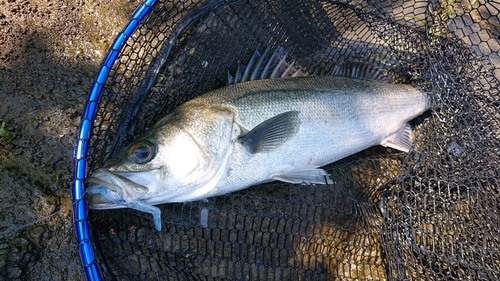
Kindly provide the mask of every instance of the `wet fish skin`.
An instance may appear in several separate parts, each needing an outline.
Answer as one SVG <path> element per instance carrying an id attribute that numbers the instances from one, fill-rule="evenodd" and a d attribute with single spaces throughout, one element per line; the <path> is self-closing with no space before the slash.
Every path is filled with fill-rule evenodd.
<path id="1" fill-rule="evenodd" d="M 407 151 L 411 148 L 411 129 L 407 122 L 431 108 L 432 103 L 427 95 L 409 85 L 400 85 L 329 76 L 298 77 L 250 81 L 236 84 L 215 90 L 185 103 L 176 109 L 113 158 L 89 179 L 90 207 L 96 209 L 104 209 L 130 207 L 152 213 L 157 211 L 151 205 L 173 202 L 185 202 L 233 192 L 257 184 L 274 180 L 296 183 L 325 183 L 329 176 L 320 167 L 375 145 L 383 145 Z M 152 158 L 142 163 L 133 158 L 135 154 Z M 158 230 L 161 226 L 156 217 L 155 224 Z"/>
<path id="2" fill-rule="evenodd" d="M 375 145 L 384 145 L 408 152 L 411 146 L 411 128 L 407 122 L 431 108 L 433 103 L 428 96 L 409 85 L 379 83 L 355 79 L 327 76 L 311 76 L 270 80 L 259 80 L 248 83 L 237 84 L 233 92 L 227 93 L 233 89 L 219 89 L 204 96 L 199 100 L 213 100 L 236 109 L 235 121 L 244 131 L 252 129 L 279 114 L 296 111 L 300 113 L 298 117 L 299 128 L 291 140 L 263 153 L 249 153 L 248 148 L 237 143 L 233 148 L 233 152 L 228 164 L 230 171 L 219 183 L 218 189 L 211 192 L 209 196 L 222 194 L 267 181 L 276 180 L 298 183 L 305 182 L 300 177 L 294 181 L 290 179 L 295 174 L 300 174 L 303 168 L 314 174 L 311 167 L 320 167 L 331 163 Z M 323 174 L 319 173 L 317 179 L 306 183 L 324 183 Z M 250 170 L 253 177 L 247 176 Z"/>

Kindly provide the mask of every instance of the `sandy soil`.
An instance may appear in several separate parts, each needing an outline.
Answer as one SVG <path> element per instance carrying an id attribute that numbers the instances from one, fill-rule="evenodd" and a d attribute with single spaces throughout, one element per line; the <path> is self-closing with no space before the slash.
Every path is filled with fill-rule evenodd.
<path id="1" fill-rule="evenodd" d="M 124 27 L 133 11 L 142 2 L 138 0 L 97 1 L 93 0 L 0 0 L 0 124 L 5 121 L 5 129 L 13 135 L 12 142 L 0 136 L 0 280 L 84 280 L 72 222 L 70 185 L 72 178 L 72 157 L 82 109 L 89 89 L 94 79 L 101 61 L 118 32 Z"/>

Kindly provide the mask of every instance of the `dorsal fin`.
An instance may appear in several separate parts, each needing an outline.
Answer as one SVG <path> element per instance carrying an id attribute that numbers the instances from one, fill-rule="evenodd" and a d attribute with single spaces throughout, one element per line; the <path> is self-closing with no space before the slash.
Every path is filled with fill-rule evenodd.
<path id="1" fill-rule="evenodd" d="M 233 76 L 228 70 L 228 80 L 227 85 L 233 84 L 246 81 L 265 79 L 290 77 L 305 76 L 308 74 L 299 69 L 295 68 L 294 64 L 287 61 L 288 52 L 281 46 L 276 49 L 274 53 L 270 56 L 270 46 L 261 54 L 257 49 L 254 53 L 246 66 L 238 62 L 238 66 L 235 74 Z"/>
<path id="2" fill-rule="evenodd" d="M 341 77 L 357 79 L 369 81 L 390 83 L 390 80 L 387 71 L 374 65 L 361 62 L 345 62 L 347 63 L 338 64 L 332 67 L 332 69 L 326 75 Z"/>
<path id="3" fill-rule="evenodd" d="M 268 79 L 303 76 L 308 76 L 308 73 L 296 68 L 294 62 L 290 63 L 287 61 L 288 53 L 284 47 L 280 46 L 270 55 L 271 49 L 269 45 L 262 54 L 257 49 L 245 66 L 238 60 L 237 68 L 233 77 L 228 70 L 228 80 L 227 85 L 248 81 L 263 79 Z M 320 71 L 312 75 L 322 75 L 333 76 L 357 79 L 369 81 L 389 83 L 390 78 L 386 70 L 371 64 L 360 62 L 344 62 L 333 66 L 327 73 Z"/>

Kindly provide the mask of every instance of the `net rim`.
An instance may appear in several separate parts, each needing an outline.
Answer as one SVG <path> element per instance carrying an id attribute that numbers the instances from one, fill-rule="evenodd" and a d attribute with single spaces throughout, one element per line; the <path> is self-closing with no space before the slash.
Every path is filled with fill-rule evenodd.
<path id="1" fill-rule="evenodd" d="M 94 254 L 91 240 L 90 225 L 88 219 L 88 214 L 87 203 L 85 197 L 85 184 L 87 173 L 87 158 L 93 122 L 97 114 L 98 107 L 98 103 L 104 88 L 104 84 L 117 57 L 126 42 L 136 30 L 140 23 L 152 10 L 154 6 L 160 0 L 145 0 L 134 12 L 125 28 L 116 36 L 114 41 L 103 60 L 89 92 L 83 109 L 73 158 L 74 162 L 74 168 L 73 181 L 71 185 L 73 220 L 80 258 L 86 278 L 93 281 L 103 280 L 96 258 Z"/>

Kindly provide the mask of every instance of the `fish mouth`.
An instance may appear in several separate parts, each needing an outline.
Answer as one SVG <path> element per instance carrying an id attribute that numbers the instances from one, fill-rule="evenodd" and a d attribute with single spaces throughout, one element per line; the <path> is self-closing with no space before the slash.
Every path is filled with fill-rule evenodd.
<path id="1" fill-rule="evenodd" d="M 138 179 L 146 177 L 145 173 L 147 173 L 149 177 L 150 172 L 118 173 L 112 172 L 102 168 L 95 171 L 88 181 L 89 186 L 86 191 L 90 195 L 88 199 L 90 209 L 107 209 L 126 208 L 127 202 L 133 202 L 138 200 L 146 194 L 150 190 L 145 186 L 129 178 Z M 138 175 L 142 173 L 142 177 Z"/>

